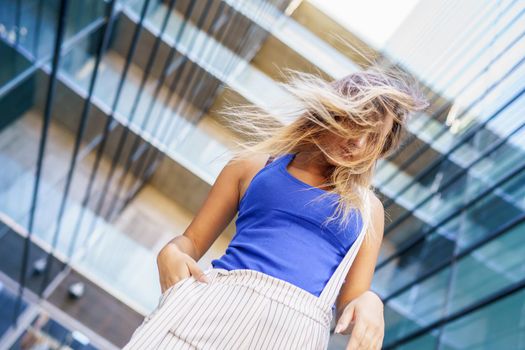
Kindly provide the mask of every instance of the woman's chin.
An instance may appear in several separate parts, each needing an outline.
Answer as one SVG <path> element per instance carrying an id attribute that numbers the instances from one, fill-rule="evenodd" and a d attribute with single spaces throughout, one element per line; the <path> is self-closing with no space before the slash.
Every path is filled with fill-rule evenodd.
<path id="1" fill-rule="evenodd" d="M 342 161 L 349 161 L 353 160 L 353 156 L 351 155 L 337 155 L 336 157 Z M 325 161 L 329 164 L 333 166 L 337 166 L 340 165 L 336 163 L 331 159 L 325 156 Z"/>
<path id="2" fill-rule="evenodd" d="M 348 154 L 346 155 L 340 156 L 342 162 L 350 162 L 354 163 L 360 159 L 359 156 L 351 154 L 349 156 Z"/>

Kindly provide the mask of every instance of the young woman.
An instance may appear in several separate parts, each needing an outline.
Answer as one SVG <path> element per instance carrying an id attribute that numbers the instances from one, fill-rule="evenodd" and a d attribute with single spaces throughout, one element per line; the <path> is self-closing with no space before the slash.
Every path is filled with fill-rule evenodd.
<path id="1" fill-rule="evenodd" d="M 384 215 L 382 204 L 370 188 L 373 171 L 378 159 L 388 156 L 399 147 L 409 113 L 426 108 L 427 103 L 407 77 L 374 66 L 331 83 L 316 76 L 297 72 L 284 87 L 297 99 L 278 114 L 280 119 L 290 117 L 291 123 L 275 123 L 277 117 L 254 106 L 227 108 L 225 112 L 235 132 L 244 132 L 246 141 L 220 173 L 202 207 L 184 233 L 170 241 L 160 252 L 157 260 L 162 291 L 158 306 L 135 331 L 125 349 L 327 349 L 334 312 L 337 322 L 336 333 L 351 334 L 347 349 L 380 349 L 384 334 L 383 305 L 379 297 L 369 290 L 383 235 Z M 236 232 L 224 255 L 212 261 L 212 266 L 202 271 L 197 263 L 237 213 Z"/>

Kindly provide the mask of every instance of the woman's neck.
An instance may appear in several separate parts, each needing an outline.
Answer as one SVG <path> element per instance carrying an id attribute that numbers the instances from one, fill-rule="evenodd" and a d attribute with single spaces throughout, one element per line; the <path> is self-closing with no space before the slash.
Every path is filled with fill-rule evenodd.
<path id="1" fill-rule="evenodd" d="M 299 149 L 296 153 L 293 160 L 294 166 L 299 168 L 312 174 L 320 177 L 326 179 L 330 176 L 333 170 L 333 166 L 327 162 L 322 152 L 317 149 L 308 148 L 306 149 Z"/>

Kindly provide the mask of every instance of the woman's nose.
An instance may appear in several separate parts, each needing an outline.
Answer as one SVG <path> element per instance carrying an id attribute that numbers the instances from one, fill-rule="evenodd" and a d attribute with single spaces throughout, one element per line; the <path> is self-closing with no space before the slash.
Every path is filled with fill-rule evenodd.
<path id="1" fill-rule="evenodd" d="M 364 146 L 365 142 L 365 138 L 366 137 L 362 136 L 356 139 L 352 140 L 351 139 L 350 145 L 353 147 L 358 148 L 362 148 Z"/>

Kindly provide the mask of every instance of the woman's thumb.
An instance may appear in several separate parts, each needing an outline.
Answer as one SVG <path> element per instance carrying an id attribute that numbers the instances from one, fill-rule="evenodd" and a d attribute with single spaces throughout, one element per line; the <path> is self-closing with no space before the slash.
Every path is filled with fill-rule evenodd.
<path id="1" fill-rule="evenodd" d="M 345 308 L 342 314 L 338 320 L 336 326 L 334 330 L 335 333 L 345 334 L 345 331 L 348 331 L 348 328 L 353 318 L 354 314 L 354 303 L 350 302 Z"/>
<path id="2" fill-rule="evenodd" d="M 200 268 L 196 262 L 192 261 L 188 266 L 189 269 L 192 276 L 193 276 L 198 280 L 205 283 L 209 283 L 209 281 L 207 277 L 204 273 Z"/>

